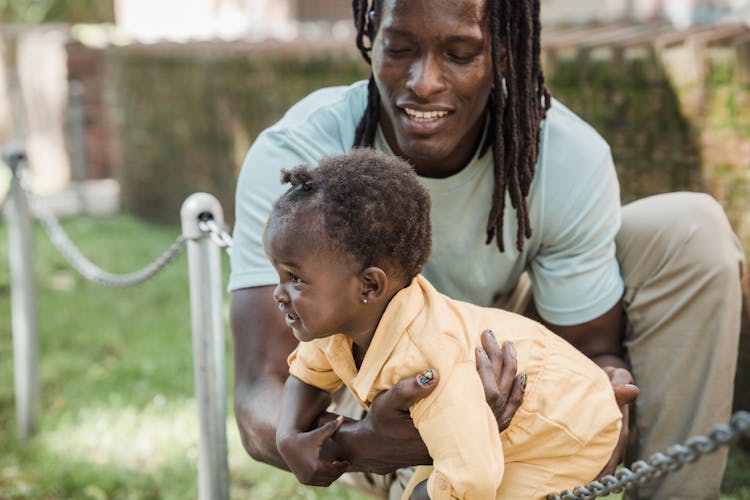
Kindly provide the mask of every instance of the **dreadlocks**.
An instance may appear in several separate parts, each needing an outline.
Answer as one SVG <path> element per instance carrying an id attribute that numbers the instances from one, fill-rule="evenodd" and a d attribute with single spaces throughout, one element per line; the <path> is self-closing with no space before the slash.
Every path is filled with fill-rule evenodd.
<path id="1" fill-rule="evenodd" d="M 490 31 L 493 62 L 493 84 L 489 103 L 490 111 L 487 139 L 480 152 L 484 155 L 491 144 L 493 154 L 494 170 L 494 194 L 487 224 L 487 245 L 495 238 L 500 252 L 504 251 L 503 224 L 506 190 L 516 212 L 518 224 L 516 246 L 519 251 L 523 250 L 524 240 L 532 235 L 527 200 L 539 152 L 541 124 L 551 103 L 550 95 L 545 85 L 540 59 L 540 0 L 485 0 Z M 367 63 L 371 64 L 370 54 L 380 20 L 383 0 L 352 0 L 352 6 L 357 34 L 356 41 L 358 49 Z M 368 103 L 364 114 L 357 127 L 353 146 L 373 147 L 379 119 L 380 99 L 372 74 L 368 83 Z"/>

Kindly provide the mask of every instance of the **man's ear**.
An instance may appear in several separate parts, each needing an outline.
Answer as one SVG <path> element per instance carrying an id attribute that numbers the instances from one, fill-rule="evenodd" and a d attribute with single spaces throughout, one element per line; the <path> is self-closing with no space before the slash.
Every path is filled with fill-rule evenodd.
<path id="1" fill-rule="evenodd" d="M 386 273 L 382 268 L 375 266 L 370 266 L 360 271 L 361 292 L 361 299 L 363 303 L 372 302 L 380 298 L 385 295 L 388 288 L 388 277 Z"/>

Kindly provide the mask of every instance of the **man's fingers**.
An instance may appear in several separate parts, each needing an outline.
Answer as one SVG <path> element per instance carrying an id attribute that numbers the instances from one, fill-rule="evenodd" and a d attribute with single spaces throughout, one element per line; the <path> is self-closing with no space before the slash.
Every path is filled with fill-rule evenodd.
<path id="1" fill-rule="evenodd" d="M 512 342 L 507 341 L 503 344 L 502 353 L 502 365 L 499 376 L 498 384 L 498 388 L 501 394 L 509 394 L 516 378 L 517 370 L 517 363 L 515 346 Z"/>
<path id="2" fill-rule="evenodd" d="M 511 420 L 522 403 L 526 386 L 526 374 L 521 374 L 514 379 L 510 394 L 502 410 L 502 414 L 498 419 L 498 425 L 500 432 L 504 431 L 510 424 Z"/>
<path id="3" fill-rule="evenodd" d="M 627 369 L 618 367 L 606 366 L 602 368 L 608 376 L 612 385 L 621 385 L 634 384 L 634 379 L 631 373 Z"/>
<path id="4" fill-rule="evenodd" d="M 516 377 L 517 365 L 515 348 L 512 342 L 508 341 L 503 344 L 502 349 L 498 344 L 491 330 L 485 330 L 482 334 L 481 339 L 482 347 L 478 347 L 476 351 L 476 367 L 482 383 L 486 400 L 498 420 L 498 424 L 501 431 L 507 426 L 518 408 L 523 397 L 523 389 L 520 385 L 520 378 Z"/>
<path id="5" fill-rule="evenodd" d="M 481 336 L 481 343 L 484 350 L 495 373 L 494 377 L 497 381 L 500 377 L 504 359 L 503 355 L 503 351 L 497 342 L 492 330 L 486 329 Z"/>
<path id="6" fill-rule="evenodd" d="M 476 368 L 481 380 L 485 395 L 485 400 L 499 399 L 497 384 L 497 377 L 493 368 L 493 365 L 485 349 L 478 346 L 475 352 Z M 483 334 L 483 340 L 485 335 Z"/>
<path id="7" fill-rule="evenodd" d="M 403 379 L 390 389 L 380 394 L 377 398 L 381 411 L 389 409 L 404 411 L 408 411 L 410 407 L 420 400 L 428 396 L 434 389 L 437 386 L 439 375 L 436 370 L 430 369 L 414 376 Z"/>
<path id="8" fill-rule="evenodd" d="M 622 406 L 633 403 L 636 399 L 639 393 L 639 388 L 632 384 L 627 384 L 623 385 L 617 385 L 613 386 L 613 388 L 616 400 L 618 406 Z"/>
<path id="9" fill-rule="evenodd" d="M 618 406 L 622 406 L 633 403 L 636 399 L 639 393 L 639 388 L 634 383 L 633 375 L 627 369 L 621 368 L 617 368 L 610 366 L 605 366 L 603 369 L 610 379 Z"/>

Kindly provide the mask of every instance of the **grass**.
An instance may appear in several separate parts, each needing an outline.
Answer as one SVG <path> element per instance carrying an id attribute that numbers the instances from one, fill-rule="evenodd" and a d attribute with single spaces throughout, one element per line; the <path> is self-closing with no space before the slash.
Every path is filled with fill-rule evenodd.
<path id="1" fill-rule="evenodd" d="M 16 436 L 7 244 L 6 226 L 0 223 L 0 381 L 0 483 L 0 499 L 197 499 L 197 415 L 193 384 L 186 256 L 181 256 L 160 275 L 135 288 L 113 289 L 90 283 L 75 273 L 53 248 L 39 227 L 35 228 L 35 249 L 38 325 L 40 346 L 41 414 L 39 434 L 28 443 L 21 443 Z M 67 232 L 91 260 L 111 272 L 130 272 L 150 262 L 175 240 L 179 227 L 151 225 L 125 215 L 108 218 L 75 217 L 62 222 Z M 291 475 L 252 461 L 244 454 L 230 413 L 227 424 L 232 499 L 365 499 L 341 488 L 320 489 L 300 486 Z M 750 499 L 750 455 L 734 447 L 725 483 L 725 499 Z M 227 339 L 227 361 L 231 364 L 231 345 Z M 232 408 L 230 395 L 226 408 Z"/>
<path id="2" fill-rule="evenodd" d="M 124 289 L 113 289 L 90 283 L 73 271 L 51 245 L 38 226 L 35 230 L 35 256 L 42 398 L 39 434 L 27 444 L 20 443 L 16 436 L 7 244 L 7 232 L 4 224 L 0 226 L 0 381 L 0 468 L 0 499 L 188 499 L 197 497 L 197 411 L 194 396 L 187 263 L 184 254 L 158 276 L 140 286 Z M 180 230 L 177 226 L 153 226 L 124 215 L 105 219 L 79 217 L 62 221 L 66 230 L 88 258 L 107 270 L 121 273 L 136 270 L 154 259 L 173 242 Z M 231 412 L 227 422 L 232 498 L 274 499 L 281 498 L 308 499 L 361 498 L 340 489 L 309 488 L 298 485 L 294 477 L 248 459 L 241 447 Z M 228 361 L 231 346 L 227 340 Z"/>

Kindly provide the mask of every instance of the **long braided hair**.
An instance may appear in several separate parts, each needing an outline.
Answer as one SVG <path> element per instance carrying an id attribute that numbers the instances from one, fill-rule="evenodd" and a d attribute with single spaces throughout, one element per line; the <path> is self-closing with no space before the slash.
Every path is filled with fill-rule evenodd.
<path id="1" fill-rule="evenodd" d="M 504 252 L 503 225 L 506 190 L 516 212 L 518 224 L 516 247 L 519 251 L 523 250 L 525 239 L 532 235 L 529 216 L 527 198 L 538 158 L 541 124 L 552 101 L 545 84 L 540 55 L 540 0 L 485 0 L 490 31 L 493 63 L 493 85 L 489 102 L 489 128 L 486 141 L 482 146 L 481 155 L 492 147 L 494 167 L 494 193 L 487 224 L 487 245 L 495 238 L 500 251 Z M 357 31 L 356 44 L 366 63 L 371 64 L 370 54 L 382 14 L 383 0 L 352 0 L 355 27 Z M 380 97 L 372 74 L 368 83 L 368 100 L 366 110 L 357 127 L 353 146 L 372 147 L 379 122 Z M 501 60 L 504 46 L 505 58 Z"/>

